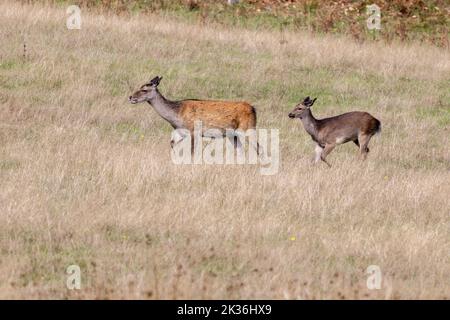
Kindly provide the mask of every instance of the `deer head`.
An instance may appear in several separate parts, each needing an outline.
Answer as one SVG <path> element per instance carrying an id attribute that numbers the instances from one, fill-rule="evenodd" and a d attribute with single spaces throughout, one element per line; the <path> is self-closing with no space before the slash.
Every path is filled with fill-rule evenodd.
<path id="1" fill-rule="evenodd" d="M 312 101 L 308 95 L 302 102 L 297 105 L 296 106 L 288 116 L 291 118 L 300 118 L 300 119 L 304 116 L 306 111 L 313 105 L 317 98 L 314 98 Z"/>
<path id="2" fill-rule="evenodd" d="M 162 77 L 157 76 L 151 80 L 147 83 L 140 87 L 140 89 L 134 93 L 129 98 L 129 102 L 133 104 L 141 103 L 142 102 L 149 101 L 155 98 L 157 94 L 157 88 L 159 84 L 162 79 Z"/>

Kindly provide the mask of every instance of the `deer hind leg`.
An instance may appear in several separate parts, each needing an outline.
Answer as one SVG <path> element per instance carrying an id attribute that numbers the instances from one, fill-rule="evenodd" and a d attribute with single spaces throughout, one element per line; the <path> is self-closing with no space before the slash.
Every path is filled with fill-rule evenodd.
<path id="1" fill-rule="evenodd" d="M 265 159 L 266 154 L 264 154 L 264 149 L 261 144 L 257 141 L 252 141 L 252 139 L 250 139 L 249 143 L 249 147 L 253 148 L 256 152 L 256 155 L 261 159 Z"/>
<path id="2" fill-rule="evenodd" d="M 358 148 L 360 148 L 359 140 L 357 139 L 353 141 Z M 368 147 L 366 147 L 367 153 L 370 151 Z"/>
<path id="3" fill-rule="evenodd" d="M 238 136 L 232 135 L 227 137 L 233 145 L 235 150 L 238 149 L 242 149 L 242 144 Z"/>
<path id="4" fill-rule="evenodd" d="M 368 144 L 372 136 L 373 135 L 367 134 L 360 134 L 358 138 L 360 146 L 360 156 L 362 160 L 364 160 L 366 159 L 369 152 Z"/>
<path id="5" fill-rule="evenodd" d="M 257 156 L 259 157 L 263 156 L 264 149 L 262 147 L 259 143 L 255 132 L 255 141 L 251 138 L 249 138 L 249 147 L 253 148 L 256 152 Z M 248 122 L 246 125 L 242 125 L 237 128 L 239 130 L 240 130 L 245 133 L 248 133 L 247 129 L 248 130 L 256 130 L 255 128 L 256 124 L 256 120 L 252 119 L 249 124 Z"/>
<path id="6" fill-rule="evenodd" d="M 191 156 L 194 156 L 195 150 L 195 140 L 193 137 L 191 140 Z"/>
<path id="7" fill-rule="evenodd" d="M 243 146 L 241 142 L 239 137 L 235 135 L 230 135 L 232 136 L 227 136 L 227 137 L 232 144 L 233 144 L 235 152 L 238 157 L 243 157 L 244 155 L 244 151 Z"/>
<path id="8" fill-rule="evenodd" d="M 260 156 L 262 154 L 263 150 L 260 144 L 258 143 L 260 142 L 256 142 L 256 146 L 255 144 L 252 144 L 253 148 L 255 149 L 258 156 Z"/>

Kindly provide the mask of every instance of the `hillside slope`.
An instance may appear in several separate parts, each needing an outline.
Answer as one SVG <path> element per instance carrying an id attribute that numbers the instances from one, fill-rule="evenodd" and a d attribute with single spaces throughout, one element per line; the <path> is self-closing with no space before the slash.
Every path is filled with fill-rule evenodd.
<path id="1" fill-rule="evenodd" d="M 220 26 L 206 28 L 156 15 L 115 16 L 82 11 L 82 30 L 67 30 L 65 8 L 20 5 L 12 1 L 3 1 L 0 6 L 0 298 L 298 298 L 302 299 L 341 298 L 450 298 L 449 216 L 450 172 L 450 53 L 430 45 L 357 43 L 343 36 L 315 36 L 305 32 L 248 31 Z M 279 129 L 282 162 L 278 174 L 262 177 L 257 166 L 181 166 L 171 163 L 169 142 L 171 127 L 147 105 L 130 105 L 126 97 L 156 74 L 164 77 L 159 89 L 171 99 L 194 98 L 250 101 L 258 111 L 258 128 Z M 306 96 L 319 97 L 313 109 L 318 118 L 354 110 L 368 111 L 383 122 L 383 134 L 372 141 L 368 161 L 358 162 L 356 146 L 347 144 L 336 149 L 328 159 L 334 167 L 310 166 L 314 145 L 299 123 L 286 117 L 295 105 Z M 380 266 L 383 277 L 381 290 L 367 290 L 367 268 L 371 265 Z M 67 290 L 67 266 L 75 264 L 81 268 L 81 290 Z"/>

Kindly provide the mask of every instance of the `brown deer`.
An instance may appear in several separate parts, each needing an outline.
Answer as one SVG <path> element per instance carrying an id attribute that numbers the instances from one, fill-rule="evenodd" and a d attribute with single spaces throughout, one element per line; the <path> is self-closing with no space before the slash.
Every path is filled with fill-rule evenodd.
<path id="1" fill-rule="evenodd" d="M 369 151 L 368 144 L 371 138 L 376 134 L 381 132 L 381 122 L 368 113 L 364 112 L 355 111 L 328 118 L 320 119 L 316 119 L 313 115 L 310 108 L 318 98 L 311 100 L 308 95 L 303 102 L 299 103 L 289 115 L 290 118 L 299 118 L 303 124 L 304 128 L 316 144 L 315 155 L 315 164 L 321 160 L 331 167 L 331 166 L 326 160 L 327 156 L 337 145 L 352 141 L 360 148 L 361 159 L 365 160 Z"/>
<path id="2" fill-rule="evenodd" d="M 169 122 L 174 129 L 187 129 L 194 137 L 194 130 L 195 122 L 201 121 L 202 125 L 202 133 L 207 130 L 212 129 L 217 129 L 222 133 L 222 137 L 226 137 L 226 130 L 240 130 L 244 131 L 256 128 L 256 113 L 255 108 L 246 102 L 215 101 L 209 100 L 198 100 L 190 99 L 178 101 L 171 101 L 167 99 L 159 92 L 158 86 L 163 77 L 157 76 L 149 82 L 145 84 L 129 98 L 130 103 L 135 104 L 143 102 L 148 102 L 162 118 Z M 234 140 L 235 147 L 240 145 L 239 140 Z M 175 143 L 172 139 L 171 146 L 173 147 Z M 258 152 L 258 146 L 255 146 Z"/>

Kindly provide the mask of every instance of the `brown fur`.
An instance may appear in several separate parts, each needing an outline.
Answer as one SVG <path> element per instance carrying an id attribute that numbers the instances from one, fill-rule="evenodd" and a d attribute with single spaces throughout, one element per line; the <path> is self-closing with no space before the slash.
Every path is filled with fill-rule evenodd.
<path id="1" fill-rule="evenodd" d="M 203 129 L 217 129 L 221 130 L 232 129 L 237 130 L 237 129 L 245 131 L 256 127 L 256 113 L 254 108 L 249 104 L 245 102 L 208 101 L 196 100 L 185 100 L 180 103 L 179 115 L 187 129 L 191 131 L 193 130 L 195 121 L 202 121 Z"/>
<path id="2" fill-rule="evenodd" d="M 381 131 L 381 122 L 368 113 L 364 112 L 355 111 L 328 118 L 320 119 L 316 119 L 312 114 L 310 109 L 316 99 L 312 100 L 307 96 L 303 102 L 297 105 L 289 115 L 290 118 L 299 118 L 302 122 L 305 129 L 316 143 L 316 153 L 315 162 L 321 160 L 330 166 L 326 159 L 327 155 L 338 145 L 351 141 L 353 141 L 360 149 L 361 158 L 365 160 L 369 151 L 368 144 L 373 135 Z"/>
<path id="3" fill-rule="evenodd" d="M 357 140 L 359 135 L 369 135 L 371 136 L 375 134 L 379 128 L 380 122 L 375 118 L 366 112 L 362 112 L 354 111 L 337 116 L 328 118 L 320 119 L 317 120 L 318 126 L 318 139 L 321 145 L 330 144 L 334 144 L 339 137 L 346 137 L 346 139 L 340 143 Z"/>
<path id="4" fill-rule="evenodd" d="M 201 123 L 202 135 L 211 135 L 211 137 L 216 137 L 220 135 L 224 137 L 228 135 L 227 130 L 234 130 L 245 131 L 256 128 L 256 112 L 253 106 L 245 102 L 237 102 L 206 100 L 194 100 L 190 99 L 178 101 L 171 101 L 167 99 L 161 94 L 157 88 L 162 78 L 157 76 L 144 85 L 129 98 L 130 103 L 134 104 L 147 101 L 159 115 L 171 124 L 174 129 L 187 129 L 192 135 L 196 129 L 197 123 Z M 238 147 L 240 143 L 234 139 L 235 147 Z M 172 148 L 177 142 L 171 140 Z M 259 153 L 258 143 L 255 147 Z M 220 131 L 220 132 L 212 132 L 212 129 Z M 208 132 L 204 131 L 211 130 Z"/>

